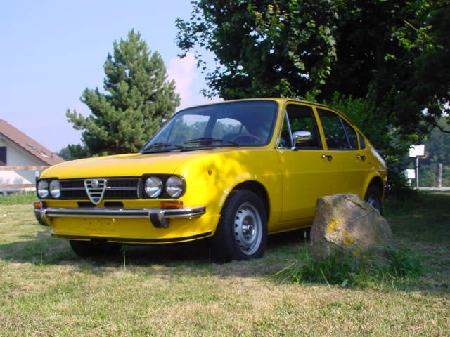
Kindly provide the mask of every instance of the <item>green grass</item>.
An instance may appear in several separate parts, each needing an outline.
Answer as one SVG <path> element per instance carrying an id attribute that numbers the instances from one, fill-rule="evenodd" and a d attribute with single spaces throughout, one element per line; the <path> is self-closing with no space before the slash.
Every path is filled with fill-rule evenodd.
<path id="1" fill-rule="evenodd" d="M 33 217 L 31 205 L 0 205 L 0 336 L 262 336 L 447 336 L 450 329 L 450 236 L 450 194 L 418 194 L 411 200 L 392 200 L 386 207 L 387 217 L 392 226 L 396 243 L 401 250 L 408 249 L 424 257 L 425 273 L 403 287 L 389 287 L 367 286 L 364 290 L 325 284 L 296 284 L 281 282 L 272 276 L 282 268 L 297 261 L 299 254 L 306 246 L 301 232 L 271 238 L 265 257 L 259 260 L 218 265 L 210 263 L 207 249 L 201 245 L 161 247 L 130 247 L 125 250 L 125 258 L 86 261 L 75 258 L 66 241 L 51 238 L 47 228 L 38 225 Z M 404 266 L 404 261 L 397 264 Z"/>
<path id="2" fill-rule="evenodd" d="M 17 205 L 28 204 L 32 204 L 33 201 L 37 201 L 38 200 L 35 193 L 33 192 L 21 192 L 19 193 L 13 193 L 6 196 L 0 196 L 0 205 Z"/>
<path id="3" fill-rule="evenodd" d="M 368 252 L 356 255 L 352 252 L 342 251 L 337 251 L 330 256 L 317 258 L 307 246 L 299 252 L 295 262 L 282 269 L 275 274 L 276 278 L 282 281 L 292 282 L 300 284 L 304 283 L 318 283 L 340 285 L 343 287 L 372 288 L 380 289 L 387 288 L 401 289 L 408 285 L 415 284 L 419 276 L 423 275 L 424 271 L 423 262 L 423 258 L 415 252 L 406 248 L 399 249 L 394 247 L 387 247 L 383 254 L 376 252 Z"/>

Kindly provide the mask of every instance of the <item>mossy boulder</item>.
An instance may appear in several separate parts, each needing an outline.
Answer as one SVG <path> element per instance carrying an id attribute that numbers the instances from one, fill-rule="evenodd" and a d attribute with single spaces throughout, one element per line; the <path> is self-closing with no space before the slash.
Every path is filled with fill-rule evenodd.
<path id="1" fill-rule="evenodd" d="M 311 242 L 314 254 L 321 257 L 329 256 L 337 251 L 351 251 L 355 256 L 367 252 L 382 252 L 391 244 L 392 236 L 392 231 L 387 221 L 376 209 L 354 194 L 337 194 L 320 198 L 317 202 L 315 218 L 311 230 Z"/>

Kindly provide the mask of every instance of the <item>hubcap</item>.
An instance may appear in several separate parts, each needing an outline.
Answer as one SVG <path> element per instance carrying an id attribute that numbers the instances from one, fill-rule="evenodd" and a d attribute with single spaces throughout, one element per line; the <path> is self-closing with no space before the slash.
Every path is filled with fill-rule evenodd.
<path id="1" fill-rule="evenodd" d="M 254 254 L 258 249 L 262 240 L 262 223 L 260 215 L 257 209 L 249 202 L 244 202 L 238 209 L 235 216 L 234 225 L 234 233 L 235 239 L 239 246 L 242 253 L 249 255 Z"/>

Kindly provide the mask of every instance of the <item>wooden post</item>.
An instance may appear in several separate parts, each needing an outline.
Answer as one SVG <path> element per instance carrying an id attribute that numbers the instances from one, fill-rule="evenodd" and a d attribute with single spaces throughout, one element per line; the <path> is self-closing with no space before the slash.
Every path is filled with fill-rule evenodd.
<path id="1" fill-rule="evenodd" d="M 442 179 L 443 169 L 443 165 L 444 164 L 440 163 L 438 165 L 438 188 L 442 188 Z"/>

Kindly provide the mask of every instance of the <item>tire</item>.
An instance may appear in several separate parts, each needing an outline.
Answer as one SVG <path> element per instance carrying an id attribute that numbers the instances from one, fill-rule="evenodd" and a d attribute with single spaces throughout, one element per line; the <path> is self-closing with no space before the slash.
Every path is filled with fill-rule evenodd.
<path id="1" fill-rule="evenodd" d="M 378 186 L 374 185 L 370 185 L 367 190 L 366 194 L 364 198 L 365 201 L 372 206 L 377 210 L 378 210 L 381 215 L 383 214 L 382 196 L 382 192 L 380 188 Z"/>
<path id="2" fill-rule="evenodd" d="M 98 257 L 103 256 L 117 256 L 121 250 L 121 245 L 119 244 L 103 242 L 84 241 L 76 240 L 70 240 L 70 245 L 72 249 L 76 255 L 82 258 Z"/>
<path id="3" fill-rule="evenodd" d="M 253 192 L 246 190 L 235 190 L 229 196 L 222 210 L 221 215 L 217 229 L 212 241 L 212 257 L 215 262 L 228 262 L 232 260 L 245 260 L 262 257 L 266 246 L 267 238 L 267 214 L 262 200 Z"/>

